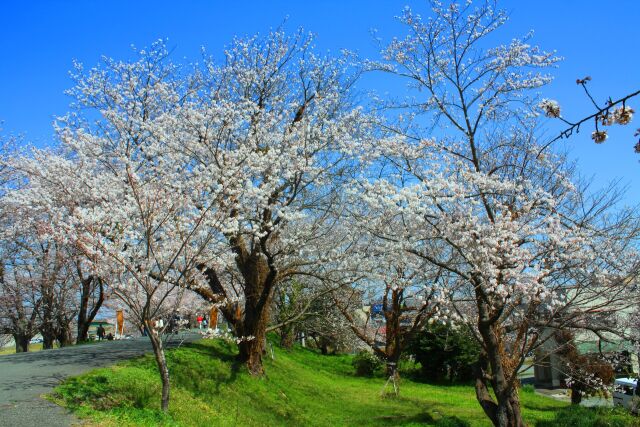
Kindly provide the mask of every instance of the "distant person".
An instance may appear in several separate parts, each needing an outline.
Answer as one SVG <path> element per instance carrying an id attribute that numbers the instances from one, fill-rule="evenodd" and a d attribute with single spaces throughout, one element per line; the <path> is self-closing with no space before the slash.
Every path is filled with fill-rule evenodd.
<path id="1" fill-rule="evenodd" d="M 203 318 L 202 323 L 203 328 L 206 329 L 207 329 L 208 325 L 207 319 L 205 318 Z"/>
<path id="2" fill-rule="evenodd" d="M 104 340 L 106 331 L 102 325 L 99 325 L 97 329 L 97 335 L 99 341 Z"/>
<path id="3" fill-rule="evenodd" d="M 108 339 L 106 340 L 112 341 L 114 339 L 114 335 L 113 337 L 112 333 L 109 333 L 106 338 Z"/>
<path id="4" fill-rule="evenodd" d="M 201 329 L 202 329 L 202 324 L 204 319 L 203 316 L 199 315 L 197 317 L 198 328 Z"/>

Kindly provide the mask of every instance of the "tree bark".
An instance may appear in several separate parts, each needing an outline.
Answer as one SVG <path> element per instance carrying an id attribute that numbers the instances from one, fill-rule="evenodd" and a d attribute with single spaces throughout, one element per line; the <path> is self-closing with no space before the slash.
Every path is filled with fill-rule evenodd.
<path id="1" fill-rule="evenodd" d="M 91 323 L 94 319 L 101 307 L 104 301 L 104 286 L 101 279 L 95 279 L 93 275 L 86 278 L 82 278 L 82 274 L 80 269 L 78 269 L 81 279 L 81 289 L 80 306 L 77 321 L 78 326 L 76 342 L 88 341 L 88 331 Z M 99 292 L 98 298 L 93 307 L 89 311 L 89 300 L 92 294 L 92 284 L 97 283 Z"/>
<path id="2" fill-rule="evenodd" d="M 289 350 L 292 349 L 293 345 L 295 341 L 295 328 L 291 325 L 286 325 L 281 328 L 280 339 L 280 343 L 282 347 Z"/>
<path id="3" fill-rule="evenodd" d="M 266 332 L 269 316 L 269 312 L 270 296 L 267 296 L 266 301 L 257 300 L 247 295 L 244 317 L 236 329 L 239 336 L 242 340 L 239 345 L 239 351 L 238 359 L 241 363 L 245 363 L 249 372 L 253 375 L 259 376 L 264 374 L 264 368 L 262 362 L 262 356 L 265 350 L 264 345 L 266 338 Z"/>
<path id="4" fill-rule="evenodd" d="M 162 384 L 161 403 L 161 408 L 163 412 L 167 412 L 170 398 L 170 378 L 168 368 L 161 338 L 158 333 L 153 327 L 151 320 L 146 320 L 145 323 L 149 332 L 149 335 Z"/>
<path id="5" fill-rule="evenodd" d="M 485 413 L 496 427 L 524 427 L 524 422 L 521 415 L 519 398 L 517 392 L 516 384 L 508 380 L 504 367 L 504 362 L 500 349 L 500 336 L 496 329 L 494 320 L 496 316 L 480 294 L 480 287 L 476 287 L 476 299 L 478 310 L 478 330 L 482 338 L 484 349 L 480 359 L 478 371 L 476 377 L 476 396 Z M 487 384 L 488 377 L 497 402 L 493 400 L 488 391 Z"/>
<path id="6" fill-rule="evenodd" d="M 29 344 L 31 337 L 26 335 L 18 334 L 13 334 L 15 345 L 16 353 L 28 352 L 29 350 Z"/>
<path id="7" fill-rule="evenodd" d="M 49 349 L 53 349 L 54 343 L 56 339 L 56 336 L 54 331 L 50 327 L 46 327 L 41 330 L 41 332 L 43 339 L 43 349 L 45 350 Z"/>
<path id="8" fill-rule="evenodd" d="M 61 347 L 65 347 L 73 344 L 72 332 L 70 326 L 71 325 L 63 325 L 65 326 L 60 326 L 57 335 L 57 340 L 60 346 Z"/>
<path id="9" fill-rule="evenodd" d="M 386 326 L 385 337 L 386 374 L 388 377 L 392 376 L 399 376 L 397 369 L 402 350 L 402 344 L 401 340 L 402 334 L 400 321 L 401 313 L 401 304 L 402 290 L 391 290 L 391 306 L 389 307 L 388 295 L 384 295 L 383 306 Z"/>
<path id="10" fill-rule="evenodd" d="M 248 247 L 241 238 L 232 240 L 236 254 L 236 263 L 244 279 L 245 291 L 245 302 L 244 313 L 237 313 L 235 329 L 237 336 L 241 339 L 238 358 L 241 363 L 245 363 L 250 373 L 257 376 L 265 374 L 262 362 L 262 356 L 265 350 L 266 332 L 277 273 L 276 269 L 266 247 L 266 240 L 261 240 L 259 245 Z"/>
<path id="11" fill-rule="evenodd" d="M 582 399 L 582 391 L 575 387 L 571 387 L 571 404 L 574 405 L 578 405 L 581 403 Z"/>

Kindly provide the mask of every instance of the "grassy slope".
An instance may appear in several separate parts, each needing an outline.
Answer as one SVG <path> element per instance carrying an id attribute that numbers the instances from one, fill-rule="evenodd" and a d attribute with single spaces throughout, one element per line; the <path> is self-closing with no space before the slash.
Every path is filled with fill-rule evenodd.
<path id="1" fill-rule="evenodd" d="M 275 348 L 275 360 L 266 360 L 266 378 L 256 379 L 233 369 L 234 346 L 218 341 L 201 341 L 167 353 L 172 379 L 172 394 L 169 415 L 158 412 L 160 386 L 153 359 L 149 356 L 108 368 L 100 369 L 67 381 L 56 389 L 53 399 L 98 425 L 183 425 L 187 426 L 214 425 L 268 426 L 277 425 L 335 426 L 392 425 L 489 426 L 475 399 L 473 389 L 468 386 L 435 386 L 403 380 L 400 398 L 381 398 L 380 393 L 384 382 L 383 378 L 359 378 L 353 376 L 350 356 L 324 356 L 302 349 L 289 352 Z M 619 413 L 568 408 L 566 404 L 528 392 L 522 392 L 525 419 L 528 424 L 543 426 L 631 425 L 633 418 Z"/>

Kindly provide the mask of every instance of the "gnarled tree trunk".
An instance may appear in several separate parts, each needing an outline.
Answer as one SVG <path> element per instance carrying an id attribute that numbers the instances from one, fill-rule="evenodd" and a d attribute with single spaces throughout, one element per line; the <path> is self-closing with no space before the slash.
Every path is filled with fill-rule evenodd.
<path id="1" fill-rule="evenodd" d="M 478 329 L 483 341 L 483 350 L 476 369 L 476 397 L 485 413 L 496 427 L 524 427 L 516 384 L 511 379 L 511 374 L 505 371 L 505 363 L 501 349 L 500 335 L 497 331 L 495 321 L 497 317 L 482 298 L 478 297 L 476 302 L 478 307 Z M 488 390 L 488 384 L 490 384 L 495 396 L 495 401 Z M 476 292 L 481 292 L 477 287 Z"/>
<path id="2" fill-rule="evenodd" d="M 289 350 L 292 349 L 295 339 L 296 334 L 295 331 L 295 327 L 290 324 L 282 327 L 280 331 L 280 345 L 284 348 Z"/>
<path id="3" fill-rule="evenodd" d="M 262 356 L 265 350 L 266 332 L 277 273 L 276 269 L 266 247 L 266 242 L 255 243 L 253 247 L 249 247 L 241 238 L 233 241 L 236 258 L 236 263 L 244 279 L 245 291 L 245 302 L 244 311 L 241 318 L 237 318 L 235 327 L 236 333 L 240 340 L 238 360 L 242 363 L 246 363 L 249 372 L 253 375 L 261 375 L 265 373 L 262 362 Z"/>

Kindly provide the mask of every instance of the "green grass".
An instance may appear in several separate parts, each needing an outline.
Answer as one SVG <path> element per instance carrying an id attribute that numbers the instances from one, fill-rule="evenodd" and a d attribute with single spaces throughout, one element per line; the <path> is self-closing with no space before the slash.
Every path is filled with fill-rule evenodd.
<path id="1" fill-rule="evenodd" d="M 0 356 L 4 355 L 15 354 L 15 346 L 0 348 Z M 34 343 L 29 345 L 29 352 L 35 352 L 43 350 L 43 343 Z M 85 341 L 74 344 L 75 345 L 88 345 L 99 344 L 107 342 L 106 340 L 102 341 L 93 340 L 91 341 Z M 58 344 L 54 342 L 54 348 L 59 348 Z"/>
<path id="2" fill-rule="evenodd" d="M 380 397 L 385 380 L 379 377 L 364 378 L 354 377 L 351 356 L 324 356 L 302 348 L 289 352 L 275 348 L 275 361 L 267 357 L 265 378 L 252 378 L 242 370 L 234 369 L 235 346 L 216 340 L 198 342 L 167 352 L 172 382 L 172 395 L 168 415 L 159 411 L 160 384 L 152 356 L 147 356 L 108 368 L 99 369 L 66 381 L 55 390 L 52 400 L 69 408 L 91 424 L 112 426 L 135 425 L 199 426 L 204 425 L 227 426 L 377 426 L 395 425 L 484 426 L 490 425 L 477 404 L 472 386 L 437 386 L 402 379 L 400 397 Z M 565 404 L 523 389 L 521 396 L 525 420 L 530 425 L 544 426 L 569 425 L 573 427 L 633 425 L 634 417 L 618 412 L 570 408 Z M 560 424 L 569 419 L 570 424 Z"/>
<path id="3" fill-rule="evenodd" d="M 5 355 L 14 354 L 16 353 L 15 348 L 15 346 L 11 346 L 9 347 L 1 348 L 0 351 L 0 355 Z M 34 344 L 29 344 L 29 352 L 35 352 L 43 350 L 43 344 L 41 343 L 32 343 Z M 58 348 L 58 344 L 54 344 L 54 348 Z"/>

